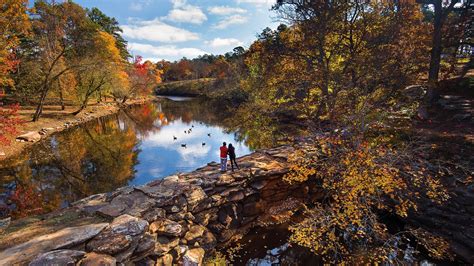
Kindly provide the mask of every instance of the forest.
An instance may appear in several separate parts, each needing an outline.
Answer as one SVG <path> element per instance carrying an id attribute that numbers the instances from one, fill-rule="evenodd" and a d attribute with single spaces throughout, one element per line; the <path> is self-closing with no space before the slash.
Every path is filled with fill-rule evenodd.
<path id="1" fill-rule="evenodd" d="M 368 264 L 386 263 L 395 264 L 414 263 L 416 254 L 422 253 L 437 261 L 474 262 L 472 213 L 465 214 L 465 236 L 460 236 L 441 226 L 424 226 L 418 222 L 431 217 L 432 210 L 451 211 L 459 204 L 471 209 L 474 166 L 473 108 L 474 86 L 473 2 L 469 1 L 416 0 L 383 1 L 341 0 L 278 0 L 271 8 L 281 24 L 275 29 L 265 28 L 248 47 L 239 46 L 224 55 L 205 54 L 192 59 L 185 58 L 172 62 L 164 60 L 153 62 L 130 56 L 119 23 L 96 8 L 86 9 L 71 1 L 60 2 L 36 1 L 32 7 L 27 0 L 2 0 L 0 7 L 0 100 L 0 143 L 7 146 L 23 122 L 16 113 L 24 106 L 35 106 L 31 121 L 39 121 L 46 105 L 74 106 L 73 115 L 77 115 L 93 102 L 112 102 L 119 105 L 134 99 L 154 96 L 158 83 L 203 79 L 212 80 L 202 96 L 214 103 L 225 105 L 225 110 L 233 115 L 224 122 L 252 147 L 264 148 L 310 139 L 312 148 L 298 150 L 288 158 L 292 170 L 282 178 L 289 184 L 309 182 L 326 191 L 324 199 L 306 205 L 301 219 L 290 226 L 290 243 L 301 246 L 322 257 L 325 263 Z M 468 111 L 450 102 L 453 94 L 456 99 L 467 99 Z"/>

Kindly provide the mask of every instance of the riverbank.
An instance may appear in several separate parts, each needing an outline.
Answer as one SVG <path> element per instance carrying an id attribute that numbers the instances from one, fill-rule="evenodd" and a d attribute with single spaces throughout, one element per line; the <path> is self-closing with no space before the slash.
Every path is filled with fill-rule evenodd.
<path id="1" fill-rule="evenodd" d="M 0 146 L 0 162 L 14 156 L 20 154 L 23 150 L 39 140 L 56 133 L 101 117 L 116 113 L 121 109 L 129 106 L 142 104 L 149 101 L 156 99 L 155 97 L 142 98 L 129 100 L 125 103 L 118 103 L 111 100 L 104 102 L 91 104 L 78 114 L 73 116 L 72 112 L 77 110 L 77 106 L 66 106 L 62 111 L 60 105 L 49 105 L 44 107 L 43 114 L 39 121 L 32 123 L 31 118 L 35 111 L 35 106 L 21 106 L 17 117 L 23 121 L 16 129 L 17 131 L 16 135 L 9 136 L 10 144 Z M 19 139 L 17 137 L 27 134 L 27 137 Z"/>
<path id="2" fill-rule="evenodd" d="M 72 207 L 39 217 L 32 217 L 11 222 L 0 235 L 0 265 L 25 264 L 34 260 L 33 265 L 56 264 L 75 264 L 80 265 L 108 261 L 112 266 L 116 262 L 167 265 L 174 263 L 189 265 L 201 265 L 204 256 L 218 245 L 226 245 L 243 236 L 251 228 L 258 225 L 267 225 L 284 221 L 310 201 L 317 200 L 323 196 L 323 192 L 317 186 L 303 183 L 288 185 L 281 179 L 289 170 L 289 164 L 286 159 L 296 149 L 291 146 L 282 146 L 277 148 L 262 150 L 237 159 L 240 169 L 234 172 L 220 173 L 218 163 L 213 163 L 189 173 L 170 176 L 141 186 L 121 188 L 109 193 L 97 194 L 74 203 Z"/>
<path id="3" fill-rule="evenodd" d="M 156 90 L 155 89 L 156 94 L 160 95 L 169 96 L 183 96 L 187 97 L 204 96 L 208 96 L 210 90 L 217 80 L 213 78 L 203 78 L 201 79 L 185 80 L 179 81 L 165 82 L 158 84 Z"/>

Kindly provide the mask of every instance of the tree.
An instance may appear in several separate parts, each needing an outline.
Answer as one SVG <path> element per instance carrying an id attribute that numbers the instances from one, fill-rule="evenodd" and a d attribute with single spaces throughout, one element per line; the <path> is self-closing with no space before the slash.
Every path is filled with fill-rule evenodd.
<path id="1" fill-rule="evenodd" d="M 79 62 L 75 62 L 76 65 L 82 65 L 86 67 L 78 68 L 74 71 L 77 81 L 76 95 L 80 102 L 80 108 L 77 110 L 72 113 L 75 115 L 82 111 L 87 105 L 89 100 L 94 94 L 98 94 L 109 88 L 124 86 L 120 82 L 119 84 L 117 76 L 120 76 L 125 66 L 125 63 L 120 54 L 120 51 L 116 45 L 114 37 L 110 34 L 103 31 L 98 31 L 95 35 L 95 42 L 89 47 L 89 51 L 80 58 L 78 58 Z"/>
<path id="2" fill-rule="evenodd" d="M 271 117 L 288 120 L 305 119 L 318 127 L 328 120 L 333 123 L 353 120 L 351 116 L 357 113 L 369 111 L 371 105 L 387 103 L 387 99 L 396 95 L 404 85 L 416 80 L 419 74 L 425 70 L 424 55 L 428 48 L 426 42 L 428 34 L 423 27 L 421 13 L 414 4 L 400 2 L 398 6 L 390 3 L 382 3 L 358 1 L 278 1 L 274 8 L 290 26 L 281 25 L 276 31 L 265 29 L 250 48 L 245 61 L 250 72 L 243 88 L 256 97 L 262 97 L 260 103 L 267 106 Z M 265 97 L 272 103 L 263 103 Z"/>
<path id="3" fill-rule="evenodd" d="M 97 8 L 87 9 L 87 15 L 89 19 L 98 25 L 100 29 L 112 35 L 115 39 L 116 45 L 120 51 L 120 55 L 124 60 L 128 60 L 131 57 L 127 49 L 127 41 L 121 36 L 122 30 L 119 25 L 118 21 L 114 17 L 109 17 Z"/>
<path id="4" fill-rule="evenodd" d="M 122 103 L 125 103 L 127 99 L 132 98 L 130 97 L 149 95 L 154 88 L 155 88 L 156 84 L 161 82 L 161 77 L 162 71 L 155 66 L 152 62 L 148 61 L 143 62 L 142 57 L 139 56 L 135 57 L 133 62 L 126 70 L 126 74 L 128 77 L 129 82 L 128 85 L 128 89 L 117 91 L 115 94 L 116 97 L 122 97 Z"/>
<path id="5" fill-rule="evenodd" d="M 36 13 L 33 20 L 33 28 L 34 36 L 32 42 L 32 51 L 29 55 L 29 60 L 38 62 L 41 70 L 37 73 L 40 75 L 40 82 L 38 85 L 39 101 L 32 121 L 37 121 L 40 117 L 42 113 L 44 102 L 48 93 L 58 79 L 64 74 L 76 68 L 85 67 L 81 65 L 68 64 L 75 57 L 79 57 L 83 55 L 87 49 L 93 42 L 93 37 L 95 29 L 92 23 L 87 20 L 85 10 L 78 5 L 71 2 L 67 2 L 59 4 L 49 4 L 43 1 L 35 2 L 35 9 Z"/>
<path id="6" fill-rule="evenodd" d="M 3 0 L 0 4 L 0 94 L 3 90 L 3 87 L 7 86 L 12 87 L 13 85 L 13 80 L 9 77 L 10 72 L 17 66 L 18 60 L 15 55 L 16 48 L 20 42 L 20 38 L 28 35 L 31 27 L 27 12 L 29 11 L 28 6 L 28 0 Z"/>

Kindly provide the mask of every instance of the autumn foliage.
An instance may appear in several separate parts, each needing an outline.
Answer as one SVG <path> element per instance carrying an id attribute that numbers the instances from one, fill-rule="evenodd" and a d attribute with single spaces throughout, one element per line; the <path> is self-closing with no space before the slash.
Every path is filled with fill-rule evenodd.
<path id="1" fill-rule="evenodd" d="M 393 234 L 378 214 L 384 213 L 407 218 L 408 212 L 417 210 L 417 200 L 421 197 L 426 197 L 439 204 L 448 199 L 447 190 L 440 184 L 438 171 L 430 167 L 429 161 L 405 149 L 399 147 L 395 148 L 396 139 L 378 138 L 367 141 L 356 141 L 337 135 L 317 139 L 313 144 L 296 153 L 289 160 L 293 162 L 292 170 L 284 179 L 290 183 L 307 181 L 316 182 L 328 193 L 325 199 L 306 212 L 304 221 L 291 227 L 292 241 L 308 248 L 324 257 L 327 262 L 336 263 L 344 262 L 357 263 L 370 263 L 386 261 L 392 263 L 401 262 L 400 258 L 413 248 L 415 242 L 407 240 L 418 236 L 419 231 L 413 232 L 409 231 Z M 446 256 L 447 243 L 438 237 L 430 236 L 432 241 L 423 236 L 421 244 L 432 251 L 432 256 L 438 258 Z M 419 147 L 418 153 L 424 147 Z"/>

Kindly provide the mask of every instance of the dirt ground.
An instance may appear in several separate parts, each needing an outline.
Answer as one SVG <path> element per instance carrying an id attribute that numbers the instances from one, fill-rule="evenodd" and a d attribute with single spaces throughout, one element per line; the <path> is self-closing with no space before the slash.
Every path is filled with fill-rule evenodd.
<path id="1" fill-rule="evenodd" d="M 6 145 L 4 144 L 0 144 L 0 162 L 5 159 L 18 154 L 26 147 L 32 144 L 34 142 L 23 142 L 16 140 L 17 136 L 33 131 L 39 132 L 43 129 L 50 129 L 42 131 L 44 132 L 43 138 L 56 132 L 59 132 L 69 127 L 84 123 L 91 120 L 118 112 L 119 109 L 128 106 L 143 103 L 152 99 L 152 97 L 129 100 L 124 104 L 118 104 L 110 100 L 106 102 L 96 103 L 92 103 L 80 113 L 76 115 L 70 114 L 75 111 L 76 111 L 78 107 L 69 105 L 65 106 L 65 110 L 61 110 L 61 105 L 48 105 L 44 106 L 43 113 L 38 122 L 32 122 L 32 118 L 35 111 L 36 106 L 21 106 L 18 118 L 22 119 L 22 123 L 16 128 L 17 132 L 13 136 L 8 136 L 10 143 Z"/>

